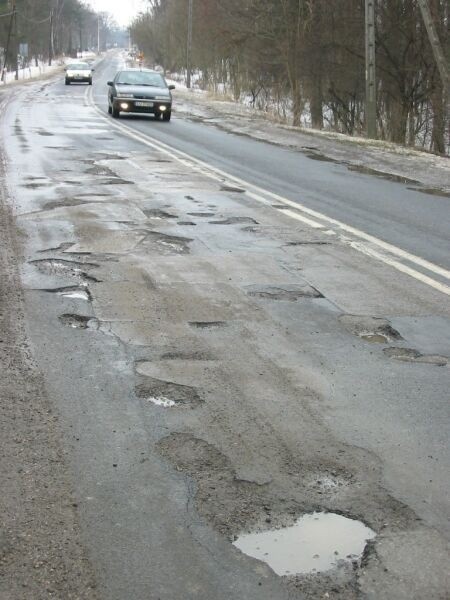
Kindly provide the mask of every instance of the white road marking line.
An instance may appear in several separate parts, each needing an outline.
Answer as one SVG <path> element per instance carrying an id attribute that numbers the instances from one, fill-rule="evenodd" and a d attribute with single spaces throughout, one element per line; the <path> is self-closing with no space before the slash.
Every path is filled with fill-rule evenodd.
<path id="1" fill-rule="evenodd" d="M 324 226 L 306 217 L 302 216 L 297 212 L 295 212 L 289 209 L 283 209 L 276 209 L 278 210 L 284 214 L 290 217 L 303 222 L 313 228 L 320 229 L 324 229 Z"/>
<path id="2" fill-rule="evenodd" d="M 381 261 L 410 276 L 415 278 L 441 292 L 450 296 L 450 287 L 414 270 L 406 265 L 398 261 L 380 253 L 359 242 L 356 242 L 351 240 L 347 240 L 347 243 L 353 248 L 366 255 Z"/>
<path id="3" fill-rule="evenodd" d="M 94 104 L 91 89 L 87 89 L 87 96 L 92 107 L 116 129 L 129 137 L 154 149 L 161 152 L 180 163 L 210 178 L 223 183 L 224 180 L 237 184 L 246 190 L 246 195 L 258 201 L 268 205 L 267 197 L 271 198 L 294 209 L 298 212 L 282 210 L 282 213 L 307 223 L 306 218 L 298 213 L 303 213 L 316 219 L 323 221 L 372 244 L 394 255 L 444 278 L 450 280 L 450 271 L 360 230 L 286 198 L 243 180 L 211 165 L 184 152 L 176 149 L 146 134 L 138 133 L 126 125 L 115 122 L 111 122 L 109 117 L 98 107 Z M 450 296 L 450 287 L 435 280 L 412 268 L 375 251 L 368 246 L 360 243 L 352 243 L 352 248 L 386 264 L 445 294 Z M 309 225 L 315 228 L 324 227 L 311 219 Z"/>

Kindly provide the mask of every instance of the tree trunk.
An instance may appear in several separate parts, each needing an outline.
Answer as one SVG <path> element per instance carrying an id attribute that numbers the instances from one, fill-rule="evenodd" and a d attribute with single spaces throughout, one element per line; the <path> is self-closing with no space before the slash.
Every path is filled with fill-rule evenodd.
<path id="1" fill-rule="evenodd" d="M 312 123 L 312 127 L 316 129 L 323 129 L 323 99 L 322 94 L 321 83 L 319 79 L 318 81 L 314 82 L 313 88 L 310 101 L 311 119 Z"/>
<path id="2" fill-rule="evenodd" d="M 445 154 L 445 138 L 444 134 L 445 130 L 445 108 L 443 87 L 440 81 L 439 81 L 434 90 L 431 97 L 431 101 L 433 113 L 433 120 L 432 141 L 431 148 L 434 153 Z"/>

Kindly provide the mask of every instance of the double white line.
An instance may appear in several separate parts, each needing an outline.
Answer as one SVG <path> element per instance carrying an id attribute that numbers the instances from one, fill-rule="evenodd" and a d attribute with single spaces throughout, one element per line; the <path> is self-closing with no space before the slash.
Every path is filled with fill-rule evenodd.
<path id="1" fill-rule="evenodd" d="M 450 271 L 421 258 L 360 230 L 277 194 L 266 190 L 210 165 L 145 134 L 136 131 L 123 123 L 111 120 L 93 101 L 92 88 L 86 89 L 86 100 L 112 127 L 130 138 L 164 154 L 187 167 L 196 171 L 209 178 L 221 183 L 236 185 L 243 189 L 248 197 L 266 205 L 272 205 L 273 201 L 282 206 L 275 208 L 285 215 L 301 222 L 315 229 L 322 230 L 329 235 L 337 235 L 340 240 L 357 251 L 369 256 L 384 263 L 445 294 L 450 296 L 450 286 L 432 277 L 437 276 L 450 283 Z"/>

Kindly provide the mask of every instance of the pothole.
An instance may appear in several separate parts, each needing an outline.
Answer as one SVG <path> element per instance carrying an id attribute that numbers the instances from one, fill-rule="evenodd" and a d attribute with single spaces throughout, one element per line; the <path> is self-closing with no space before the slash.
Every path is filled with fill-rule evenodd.
<path id="1" fill-rule="evenodd" d="M 103 186 L 110 185 L 134 185 L 134 182 L 129 180 L 122 179 L 122 178 L 117 177 L 115 178 L 106 179 L 100 182 L 99 185 L 105 185 Z"/>
<path id="2" fill-rule="evenodd" d="M 294 286 L 292 285 L 283 287 L 283 288 L 274 286 L 254 287 L 247 288 L 247 294 L 252 297 L 271 300 L 286 301 L 294 302 L 302 298 L 323 298 L 323 295 L 315 288 L 305 283 L 304 285 L 298 286 Z"/>
<path id="3" fill-rule="evenodd" d="M 189 322 L 189 326 L 190 326 L 196 329 L 210 329 L 223 328 L 227 326 L 227 322 L 223 321 L 192 321 L 194 322 Z"/>
<path id="4" fill-rule="evenodd" d="M 225 186 L 221 186 L 220 191 L 235 193 L 245 193 L 246 190 L 245 189 L 232 186 L 228 186 L 224 185 Z"/>
<path id="5" fill-rule="evenodd" d="M 62 243 L 58 246 L 45 249 L 37 251 L 38 253 L 55 252 L 59 251 L 63 252 L 63 251 L 67 250 L 77 242 L 73 241 L 71 242 L 64 242 Z"/>
<path id="6" fill-rule="evenodd" d="M 92 301 L 92 296 L 89 290 L 85 284 L 81 286 L 70 286 L 58 288 L 50 289 L 45 289 L 44 291 L 49 293 L 53 293 L 64 297 L 70 299 L 77 299 L 87 301 Z"/>
<path id="7" fill-rule="evenodd" d="M 398 331 L 394 329 L 387 319 L 367 316 L 347 315 L 341 315 L 338 320 L 345 326 L 348 331 L 366 341 L 373 343 L 389 343 L 394 341 L 403 340 Z"/>
<path id="8" fill-rule="evenodd" d="M 410 187 L 407 189 L 429 195 L 438 196 L 440 196 L 450 198 L 450 192 L 441 188 L 426 188 L 414 187 Z"/>
<path id="9" fill-rule="evenodd" d="M 254 219 L 249 217 L 231 217 L 226 219 L 220 220 L 210 221 L 209 224 L 224 225 L 240 224 L 245 223 L 256 224 L 257 226 L 258 222 Z"/>
<path id="10" fill-rule="evenodd" d="M 140 383 L 135 387 L 136 396 L 158 406 L 168 408 L 177 406 L 181 406 L 194 408 L 203 402 L 197 390 L 193 387 L 159 379 L 147 376 L 139 376 Z"/>
<path id="11" fill-rule="evenodd" d="M 192 352 L 172 351 L 163 353 L 160 357 L 160 360 L 167 360 L 169 361 L 174 360 L 197 361 L 214 361 L 217 359 L 211 353 L 202 351 Z"/>
<path id="12" fill-rule="evenodd" d="M 59 259 L 42 259 L 30 261 L 30 263 L 36 266 L 39 271 L 47 275 L 67 276 L 76 278 L 80 280 L 98 282 L 99 280 L 85 272 L 85 268 L 97 268 L 99 265 L 92 263 L 83 263 Z"/>
<path id="13" fill-rule="evenodd" d="M 377 333 L 378 334 L 372 333 L 362 333 L 362 331 L 359 335 L 360 338 L 371 343 L 379 343 L 383 344 L 389 342 L 389 338 L 387 336 Z"/>
<path id="14" fill-rule="evenodd" d="M 346 563 L 359 564 L 368 542 L 376 537 L 376 533 L 361 522 L 333 513 L 322 513 L 306 514 L 296 521 L 294 525 L 280 529 L 240 535 L 232 544 L 247 555 L 264 562 L 279 576 L 302 575 L 327 571 Z"/>
<path id="15" fill-rule="evenodd" d="M 86 170 L 86 173 L 98 176 L 104 176 L 106 177 L 117 178 L 117 174 L 112 170 L 108 167 L 103 165 L 93 164 L 95 165 Z"/>
<path id="16" fill-rule="evenodd" d="M 312 151 L 310 152 L 304 152 L 305 156 L 310 159 L 323 162 L 339 163 L 340 161 L 327 156 L 323 154 Z"/>
<path id="17" fill-rule="evenodd" d="M 368 167 L 364 165 L 347 165 L 348 170 L 355 172 L 371 175 L 385 179 L 391 181 L 405 184 L 416 185 L 422 185 L 418 181 L 410 179 L 401 175 L 394 174 L 381 171 Z"/>
<path id="18" fill-rule="evenodd" d="M 98 320 L 94 317 L 87 316 L 75 314 L 67 314 L 59 315 L 59 319 L 62 324 L 69 327 L 77 329 L 91 329 L 98 330 L 99 326 Z"/>
<path id="19" fill-rule="evenodd" d="M 69 198 L 64 200 L 54 201 L 49 201 L 42 206 L 43 210 L 51 210 L 56 208 L 71 207 L 77 206 L 88 203 L 87 201 L 79 199 L 73 198 Z"/>
<path id="20" fill-rule="evenodd" d="M 449 363 L 449 358 L 441 355 L 424 355 L 415 349 L 403 348 L 385 348 L 383 351 L 388 357 L 398 361 L 418 363 L 429 364 L 440 366 L 445 366 Z"/>
<path id="21" fill-rule="evenodd" d="M 21 187 L 28 189 L 37 189 L 41 188 L 48 187 L 52 184 L 51 183 L 37 182 L 33 182 L 31 183 L 23 184 Z"/>
<path id="22" fill-rule="evenodd" d="M 149 209 L 147 210 L 143 210 L 143 212 L 148 218 L 153 219 L 174 219 L 178 217 L 165 211 L 158 209 Z"/>
<path id="23" fill-rule="evenodd" d="M 186 214 L 190 215 L 188 216 L 203 217 L 211 217 L 215 216 L 215 213 L 213 212 L 191 212 Z"/>
<path id="24" fill-rule="evenodd" d="M 289 242 L 285 245 L 289 247 L 301 246 L 310 245 L 329 245 L 332 243 L 327 241 L 309 240 L 311 241 L 293 241 Z"/>
<path id="25" fill-rule="evenodd" d="M 164 254 L 187 254 L 191 251 L 189 246 L 194 240 L 190 238 L 168 235 L 157 232 L 149 232 L 139 246 L 144 247 L 152 246 Z"/>

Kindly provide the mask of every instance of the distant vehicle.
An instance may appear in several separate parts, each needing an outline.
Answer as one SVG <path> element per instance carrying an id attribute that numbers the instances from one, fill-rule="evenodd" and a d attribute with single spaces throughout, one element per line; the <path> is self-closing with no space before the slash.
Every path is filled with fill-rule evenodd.
<path id="1" fill-rule="evenodd" d="M 155 118 L 170 122 L 172 107 L 172 99 L 171 90 L 175 89 L 175 85 L 168 85 L 161 74 L 149 69 L 130 69 L 117 72 L 113 81 L 108 81 L 108 112 L 115 118 L 119 118 L 121 112 L 134 113 L 145 113 L 154 114 Z"/>
<path id="2" fill-rule="evenodd" d="M 74 82 L 86 82 L 90 85 L 92 85 L 92 74 L 94 71 L 88 63 L 80 62 L 68 64 L 65 70 L 65 85 L 69 85 Z"/>

